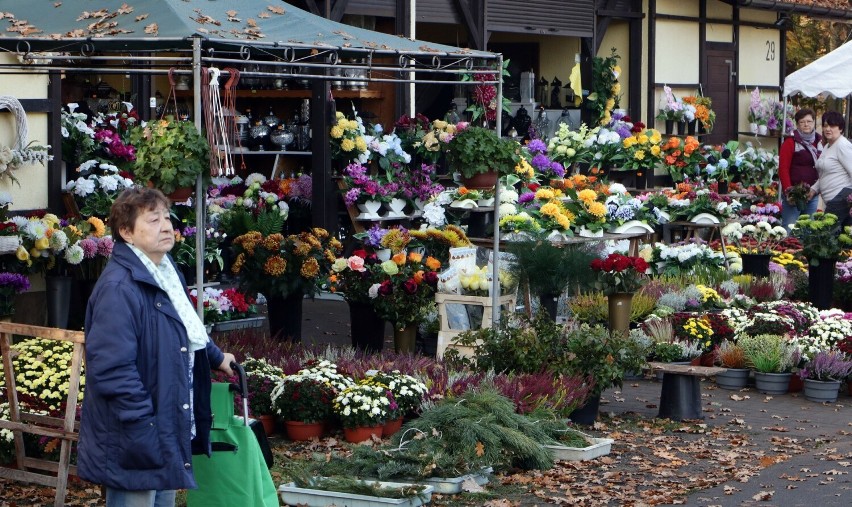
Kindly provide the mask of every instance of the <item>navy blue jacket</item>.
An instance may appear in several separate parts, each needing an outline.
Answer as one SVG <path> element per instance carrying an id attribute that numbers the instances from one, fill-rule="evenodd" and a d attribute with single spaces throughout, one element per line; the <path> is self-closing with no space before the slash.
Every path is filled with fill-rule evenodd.
<path id="1" fill-rule="evenodd" d="M 188 338 L 184 327 L 166 292 L 161 289 L 141 262 L 125 243 L 116 242 L 111 259 L 99 279 L 88 303 L 85 322 L 86 352 L 85 385 L 78 449 L 78 476 L 91 482 L 125 490 L 163 490 L 196 488 L 191 466 L 193 452 L 209 454 L 209 432 L 212 420 L 210 405 L 210 365 L 220 365 L 225 355 L 210 341 L 206 349 L 196 351 L 193 375 L 193 389 L 196 437 L 191 436 Z"/>

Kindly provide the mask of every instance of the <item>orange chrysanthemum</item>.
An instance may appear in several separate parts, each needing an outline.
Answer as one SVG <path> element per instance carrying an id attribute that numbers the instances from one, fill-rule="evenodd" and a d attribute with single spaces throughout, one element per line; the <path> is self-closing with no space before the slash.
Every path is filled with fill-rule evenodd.
<path id="1" fill-rule="evenodd" d="M 305 278 L 310 279 L 315 278 L 318 274 L 320 270 L 320 267 L 317 260 L 313 258 L 307 258 L 303 263 L 300 270 L 300 275 Z"/>
<path id="2" fill-rule="evenodd" d="M 265 273 L 271 276 L 277 277 L 283 275 L 286 270 L 287 265 L 287 261 L 280 256 L 275 255 L 269 258 L 264 264 L 263 268 Z"/>

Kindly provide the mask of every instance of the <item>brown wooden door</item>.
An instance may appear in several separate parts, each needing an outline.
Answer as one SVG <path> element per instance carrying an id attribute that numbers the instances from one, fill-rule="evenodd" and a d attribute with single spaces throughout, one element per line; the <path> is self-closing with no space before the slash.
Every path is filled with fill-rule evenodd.
<path id="1" fill-rule="evenodd" d="M 716 121 L 712 133 L 702 137 L 701 142 L 709 144 L 721 144 L 733 139 L 737 139 L 737 116 L 736 91 L 737 81 L 736 70 L 737 66 L 735 48 L 733 44 L 707 43 L 705 50 L 705 67 L 702 82 L 705 83 L 704 94 L 712 99 L 712 108 L 716 114 Z"/>

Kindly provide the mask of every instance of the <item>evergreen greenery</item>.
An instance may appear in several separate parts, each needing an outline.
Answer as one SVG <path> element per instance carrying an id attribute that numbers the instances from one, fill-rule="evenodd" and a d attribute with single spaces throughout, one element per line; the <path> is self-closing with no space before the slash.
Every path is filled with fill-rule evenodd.
<path id="1" fill-rule="evenodd" d="M 525 281 L 529 286 L 530 292 L 538 296 L 560 294 L 569 289 L 574 289 L 591 285 L 595 279 L 595 274 L 588 266 L 597 256 L 584 246 L 578 245 L 555 246 L 550 241 L 542 239 L 537 241 L 530 241 L 512 242 L 507 245 L 507 251 L 514 255 L 514 260 L 509 267 L 518 280 Z"/>
<path id="2" fill-rule="evenodd" d="M 270 234 L 283 232 L 282 230 L 287 218 L 276 211 L 271 211 L 263 208 L 257 215 L 246 209 L 239 207 L 234 207 L 227 213 L 222 214 L 220 226 L 234 237 L 242 235 L 250 231 L 258 231 L 266 237 Z"/>

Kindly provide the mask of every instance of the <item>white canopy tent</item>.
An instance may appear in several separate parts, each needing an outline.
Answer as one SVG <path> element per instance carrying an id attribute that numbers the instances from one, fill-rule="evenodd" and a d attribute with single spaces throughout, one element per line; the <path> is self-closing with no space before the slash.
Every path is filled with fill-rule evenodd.
<path id="1" fill-rule="evenodd" d="M 783 94 L 785 98 L 799 93 L 807 97 L 814 97 L 822 93 L 829 94 L 838 98 L 842 98 L 852 94 L 852 40 L 815 61 L 787 76 L 784 81 Z"/>

